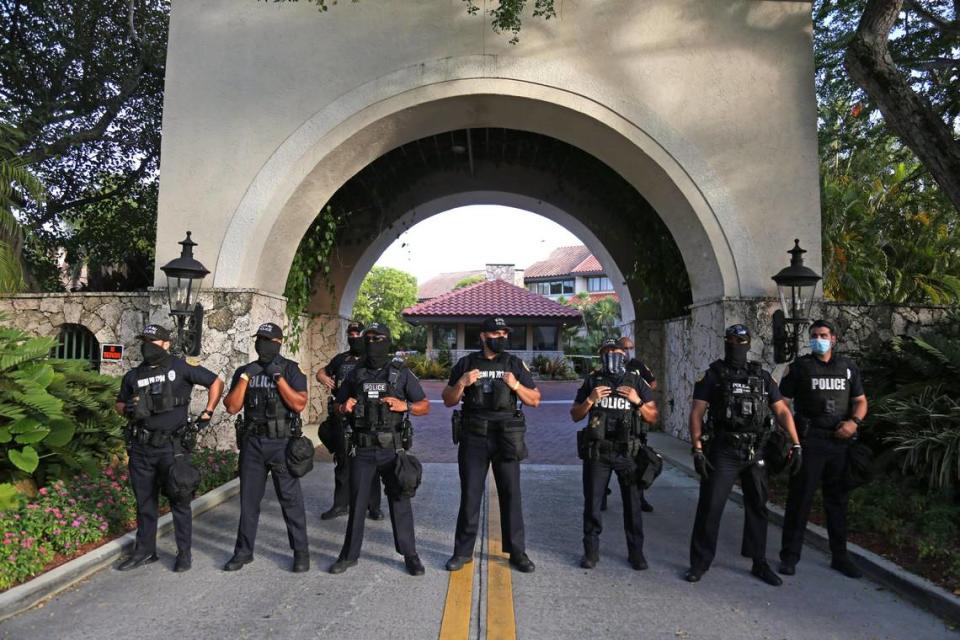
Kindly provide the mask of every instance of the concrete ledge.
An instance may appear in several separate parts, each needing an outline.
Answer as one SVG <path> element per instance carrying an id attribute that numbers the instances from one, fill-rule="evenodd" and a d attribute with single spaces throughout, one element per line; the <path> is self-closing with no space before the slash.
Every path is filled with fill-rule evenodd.
<path id="1" fill-rule="evenodd" d="M 908 601 L 954 624 L 960 624 L 960 598 L 932 582 L 907 570 L 893 562 L 855 544 L 848 542 L 848 553 L 854 558 L 866 577 L 892 591 Z M 664 433 L 650 433 L 649 437 L 650 443 L 668 462 L 691 477 L 699 478 L 693 467 L 689 443 Z M 828 533 L 824 527 L 808 522 L 804 543 L 824 552 L 830 553 Z M 782 528 L 784 518 L 783 508 L 768 502 L 769 521 Z M 736 485 L 729 499 L 743 506 L 742 491 Z M 802 568 L 802 564 L 798 569 L 798 575 Z"/>
<path id="2" fill-rule="evenodd" d="M 135 543 L 136 529 L 25 583 L 12 588 L 0 594 L 0 622 L 31 608 L 45 600 L 70 587 L 110 564 Z M 239 478 L 236 478 L 191 501 L 191 506 L 194 516 L 200 515 L 238 494 L 240 489 Z M 168 512 L 158 520 L 158 536 L 170 531 L 173 525 L 172 514 Z"/>

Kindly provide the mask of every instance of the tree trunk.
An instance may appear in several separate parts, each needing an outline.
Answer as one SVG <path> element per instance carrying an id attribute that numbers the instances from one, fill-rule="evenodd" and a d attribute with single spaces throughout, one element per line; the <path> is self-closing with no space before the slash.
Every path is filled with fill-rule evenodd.
<path id="1" fill-rule="evenodd" d="M 845 65 L 851 76 L 878 106 L 891 130 L 914 152 L 958 210 L 960 210 L 960 141 L 955 139 L 950 129 L 923 96 L 917 94 L 909 84 L 907 76 L 894 64 L 888 48 L 889 35 L 901 11 L 905 0 L 869 0 L 855 35 L 846 49 Z"/>

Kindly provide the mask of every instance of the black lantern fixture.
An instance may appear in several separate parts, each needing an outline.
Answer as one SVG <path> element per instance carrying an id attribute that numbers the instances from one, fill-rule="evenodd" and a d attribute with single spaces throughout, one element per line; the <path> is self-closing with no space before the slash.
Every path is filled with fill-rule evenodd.
<path id="1" fill-rule="evenodd" d="M 772 277 L 778 286 L 781 308 L 773 313 L 774 358 L 777 363 L 789 362 L 799 355 L 800 347 L 800 338 L 803 327 L 809 323 L 816 287 L 821 278 L 818 274 L 803 264 L 802 254 L 807 252 L 799 246 L 799 239 L 795 239 L 795 247 L 788 252 L 791 256 L 790 266 L 786 267 Z"/>
<path id="2" fill-rule="evenodd" d="M 203 313 L 203 307 L 197 302 L 202 281 L 209 272 L 200 262 L 193 257 L 193 247 L 198 246 L 191 238 L 191 232 L 187 230 L 185 239 L 178 243 L 182 246 L 181 255 L 161 267 L 167 279 L 167 290 L 170 313 L 177 325 L 177 340 L 173 347 L 174 352 L 190 356 L 196 356 L 200 354 Z"/>

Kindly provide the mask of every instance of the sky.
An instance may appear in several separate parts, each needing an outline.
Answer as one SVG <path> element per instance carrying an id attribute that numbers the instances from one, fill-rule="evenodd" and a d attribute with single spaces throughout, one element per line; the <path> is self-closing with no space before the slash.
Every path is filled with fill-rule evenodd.
<path id="1" fill-rule="evenodd" d="M 450 210 L 427 219 L 410 228 L 388 247 L 375 265 L 397 268 L 415 275 L 419 285 L 439 273 L 456 271 L 483 270 L 487 263 L 511 263 L 522 269 L 544 258 L 556 247 L 583 244 L 576 236 L 551 220 L 524 210 L 492 205 L 474 205 Z"/>

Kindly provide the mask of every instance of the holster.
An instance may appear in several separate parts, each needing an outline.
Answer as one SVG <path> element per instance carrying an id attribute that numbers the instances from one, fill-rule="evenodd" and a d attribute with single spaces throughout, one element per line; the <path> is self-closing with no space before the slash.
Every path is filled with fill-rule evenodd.
<path id="1" fill-rule="evenodd" d="M 459 410 L 453 410 L 451 418 L 452 436 L 452 440 L 455 445 L 459 444 L 461 437 L 461 433 L 463 425 L 462 416 L 462 412 Z"/>
<path id="2" fill-rule="evenodd" d="M 162 432 L 147 429 L 139 424 L 130 422 L 127 426 L 125 434 L 127 445 L 138 444 L 159 448 L 179 440 L 180 429 L 173 432 Z"/>
<path id="3" fill-rule="evenodd" d="M 242 449 L 246 438 L 247 432 L 246 423 L 242 415 L 239 415 L 234 422 L 234 427 L 236 443 L 238 450 Z"/>
<path id="4" fill-rule="evenodd" d="M 414 432 L 412 422 L 405 416 L 400 429 L 400 437 L 402 448 L 408 451 L 412 448 Z"/>

